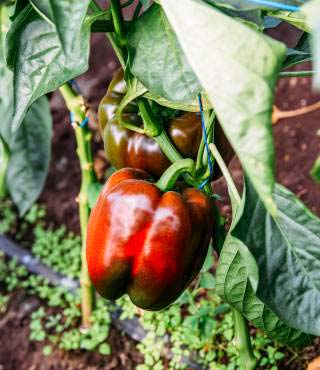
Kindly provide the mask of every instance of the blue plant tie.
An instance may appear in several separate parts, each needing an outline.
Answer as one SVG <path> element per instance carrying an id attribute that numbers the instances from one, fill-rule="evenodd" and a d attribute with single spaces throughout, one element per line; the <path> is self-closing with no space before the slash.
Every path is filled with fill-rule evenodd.
<path id="1" fill-rule="evenodd" d="M 211 159 L 211 155 L 208 142 L 208 138 L 205 123 L 203 107 L 202 101 L 201 94 L 198 94 L 198 98 L 200 113 L 201 118 L 202 132 L 205 144 L 205 146 L 207 154 L 209 171 L 209 177 L 202 182 L 199 186 L 199 189 L 202 189 L 205 185 L 211 181 L 213 174 L 213 164 Z"/>
<path id="2" fill-rule="evenodd" d="M 89 118 L 87 115 L 84 119 L 80 124 L 75 120 L 75 116 L 74 112 L 70 112 L 70 120 L 71 124 L 75 123 L 81 128 L 85 127 L 88 123 L 89 122 Z"/>
<path id="3" fill-rule="evenodd" d="M 248 1 L 256 4 L 263 5 L 278 9 L 279 10 L 290 11 L 295 12 L 300 10 L 300 7 L 298 6 L 290 5 L 279 3 L 275 1 L 265 0 L 246 0 Z"/>

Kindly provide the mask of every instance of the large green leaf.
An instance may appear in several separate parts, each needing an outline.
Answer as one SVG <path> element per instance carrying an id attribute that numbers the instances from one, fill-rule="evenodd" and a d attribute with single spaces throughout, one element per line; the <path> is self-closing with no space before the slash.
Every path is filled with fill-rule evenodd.
<path id="1" fill-rule="evenodd" d="M 302 7 L 302 12 L 306 15 L 308 24 L 312 31 L 311 36 L 312 49 L 314 58 L 313 68 L 316 72 L 313 78 L 313 84 L 316 89 L 320 90 L 320 16 L 319 18 L 320 10 L 320 0 L 314 0 Z"/>
<path id="2" fill-rule="evenodd" d="M 53 24 L 56 28 L 58 36 L 65 51 L 72 49 L 73 45 L 79 37 L 81 30 L 87 11 L 90 0 L 67 0 L 69 1 L 61 0 L 30 0 L 31 3 L 38 12 Z"/>
<path id="3" fill-rule="evenodd" d="M 4 55 L 4 36 L 9 24 L 8 12 L 3 9 L 0 15 L 0 23 L 2 32 L 0 34 L 0 114 L 1 118 L 0 127 L 1 146 L 0 155 L 5 164 L 5 169 L 1 164 L 0 167 L 6 171 L 2 173 L 5 177 L 6 186 L 21 215 L 31 206 L 41 192 L 48 169 L 51 145 L 51 117 L 48 102 L 46 96 L 34 103 L 26 117 L 22 126 L 16 131 L 12 133 L 11 124 L 13 112 L 13 74 L 6 66 Z M 4 177 L 0 175 L 1 179 Z"/>
<path id="4" fill-rule="evenodd" d="M 268 307 L 256 296 L 255 291 L 257 284 L 258 274 L 254 260 L 243 243 L 229 233 L 224 244 L 222 251 L 219 258 L 219 264 L 216 273 L 216 293 L 238 310 L 257 327 L 261 329 L 272 338 L 284 344 L 292 346 L 301 346 L 306 344 L 310 341 L 310 337 L 298 330 L 291 328 L 278 318 L 276 314 Z"/>
<path id="5" fill-rule="evenodd" d="M 274 184 L 274 152 L 271 125 L 271 117 L 274 88 L 279 69 L 285 56 L 286 49 L 284 45 L 258 33 L 207 5 L 193 0 L 162 0 L 162 5 L 188 59 L 200 82 L 208 94 L 226 135 L 234 148 L 243 166 L 264 202 L 271 213 L 276 213 L 276 207 L 272 197 L 272 192 Z"/>
<path id="6" fill-rule="evenodd" d="M 68 49 L 63 50 L 55 28 L 41 17 L 31 6 L 27 6 L 17 17 L 12 24 L 7 37 L 7 59 L 8 65 L 14 70 L 14 114 L 13 127 L 16 128 L 20 125 L 30 105 L 41 96 L 56 89 L 67 81 L 85 72 L 88 67 L 90 25 L 84 23 L 81 30 L 81 34 Z"/>
<path id="7" fill-rule="evenodd" d="M 309 211 L 291 192 L 279 185 L 275 186 L 274 195 L 278 209 L 278 217 L 272 217 L 266 210 L 249 180 L 247 180 L 244 202 L 241 218 L 232 232 L 233 236 L 243 242 L 250 250 L 256 261 L 259 268 L 259 280 L 256 295 L 265 303 L 284 321 L 293 327 L 304 332 L 316 335 L 320 335 L 320 220 Z"/>
<path id="8" fill-rule="evenodd" d="M 42 190 L 49 166 L 51 143 L 51 129 L 52 123 L 48 100 L 46 97 L 40 97 L 31 107 L 25 118 L 23 123 L 18 130 L 12 132 L 8 126 L 6 132 L 7 136 L 6 140 L 10 150 L 10 159 L 7 174 L 7 184 L 8 190 L 14 202 L 18 207 L 20 215 L 23 215 L 30 207 L 37 198 Z"/>
<path id="9" fill-rule="evenodd" d="M 164 13 L 159 5 L 153 4 L 139 19 L 132 28 L 128 37 L 128 43 L 130 58 L 130 67 L 133 74 L 153 93 L 169 100 L 181 102 L 188 102 L 193 100 L 200 91 L 201 87 L 180 46 L 175 34 L 172 29 Z"/>

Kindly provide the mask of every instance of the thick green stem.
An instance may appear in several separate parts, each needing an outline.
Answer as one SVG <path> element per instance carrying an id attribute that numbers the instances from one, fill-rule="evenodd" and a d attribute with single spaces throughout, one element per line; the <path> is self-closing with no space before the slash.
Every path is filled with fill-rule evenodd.
<path id="1" fill-rule="evenodd" d="M 311 70 L 309 71 L 284 71 L 279 73 L 279 78 L 288 77 L 306 77 L 313 76 L 315 73 L 316 72 Z"/>
<path id="2" fill-rule="evenodd" d="M 144 131 L 147 136 L 151 137 L 155 137 L 160 135 L 163 131 L 163 127 L 161 122 L 160 122 L 155 118 L 151 108 L 147 100 L 143 98 L 138 98 L 137 101 L 138 107 L 144 123 Z"/>
<path id="3" fill-rule="evenodd" d="M 126 51 L 124 47 L 126 46 L 126 40 L 125 33 L 124 24 L 121 6 L 119 0 L 111 0 L 110 4 L 111 6 L 111 12 L 115 30 L 115 33 L 117 40 L 118 45 L 122 48 L 122 51 L 125 56 L 126 52 Z"/>
<path id="4" fill-rule="evenodd" d="M 256 369 L 257 363 L 253 353 L 248 326 L 248 322 L 247 321 L 240 312 L 233 308 L 232 309 L 234 320 L 235 337 L 236 345 L 238 349 L 243 370 L 252 370 Z"/>
<path id="5" fill-rule="evenodd" d="M 85 252 L 86 246 L 87 226 L 90 212 L 87 195 L 90 184 L 95 181 L 95 174 L 93 168 L 93 163 L 91 147 L 91 134 L 87 125 L 83 127 L 75 127 L 75 133 L 77 145 L 77 153 L 79 158 L 82 178 L 80 192 L 78 196 L 80 224 L 81 228 L 82 244 L 82 261 L 80 282 L 81 288 L 82 326 L 85 327 L 90 327 L 90 318 L 94 302 L 95 292 L 89 277 L 86 260 L 86 254 Z M 65 84 L 59 89 L 64 99 L 69 110 L 73 112 L 75 116 L 75 120 L 80 123 L 85 119 L 85 108 L 83 98 L 76 94 L 69 85 Z"/>
<path id="6" fill-rule="evenodd" d="M 176 162 L 169 167 L 163 174 L 156 184 L 159 189 L 164 192 L 172 189 L 174 186 L 180 175 L 186 172 L 188 172 L 192 174 L 194 174 L 195 170 L 195 164 L 193 160 L 191 159 L 181 159 Z"/>

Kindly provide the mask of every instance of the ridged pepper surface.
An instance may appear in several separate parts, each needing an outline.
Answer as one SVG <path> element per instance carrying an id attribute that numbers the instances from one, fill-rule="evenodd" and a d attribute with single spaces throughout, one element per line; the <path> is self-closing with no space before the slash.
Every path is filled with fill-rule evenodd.
<path id="1" fill-rule="evenodd" d="M 207 253 L 214 223 L 211 199 L 199 190 L 189 188 L 180 193 L 173 191 L 162 193 L 151 180 L 150 175 L 143 171 L 138 169 L 125 168 L 114 173 L 107 181 L 92 212 L 89 220 L 86 251 L 89 274 L 96 289 L 104 297 L 111 300 L 116 299 L 127 293 L 135 305 L 146 310 L 160 310 L 176 300 L 183 291 L 199 273 Z"/>

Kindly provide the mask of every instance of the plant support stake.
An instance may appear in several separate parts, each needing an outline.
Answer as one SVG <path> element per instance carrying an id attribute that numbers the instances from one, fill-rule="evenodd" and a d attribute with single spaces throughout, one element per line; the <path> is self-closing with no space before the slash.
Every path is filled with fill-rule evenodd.
<path id="1" fill-rule="evenodd" d="M 82 261 L 80 282 L 81 288 L 82 327 L 87 328 L 90 326 L 90 318 L 94 302 L 95 292 L 88 274 L 86 259 L 86 242 L 87 226 L 90 212 L 87 193 L 88 194 L 89 185 L 95 181 L 95 174 L 93 168 L 93 164 L 91 148 L 91 134 L 89 131 L 88 124 L 83 127 L 79 126 L 75 127 L 75 133 L 77 145 L 77 153 L 79 158 L 82 178 L 80 192 L 78 196 L 80 224 L 81 228 L 82 244 Z M 74 113 L 75 120 L 80 123 L 86 118 L 85 106 L 82 97 L 73 91 L 73 89 L 67 84 L 65 84 L 59 88 L 69 110 Z"/>

